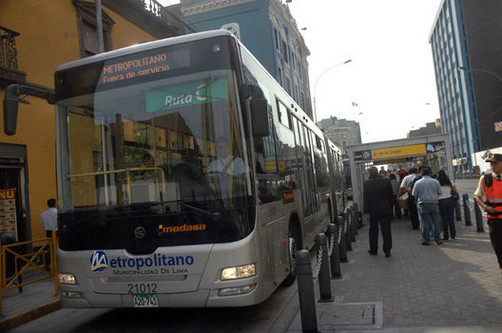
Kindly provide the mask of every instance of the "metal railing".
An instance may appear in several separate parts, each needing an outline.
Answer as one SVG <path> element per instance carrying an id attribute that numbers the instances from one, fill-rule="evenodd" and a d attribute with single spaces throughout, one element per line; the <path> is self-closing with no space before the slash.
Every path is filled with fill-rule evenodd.
<path id="1" fill-rule="evenodd" d="M 9 290 L 18 289 L 21 293 L 24 286 L 54 277 L 55 296 L 59 295 L 59 288 L 57 276 L 57 259 L 56 255 L 57 239 L 56 232 L 52 232 L 52 237 L 48 238 L 14 243 L 3 245 L 0 239 L 0 267 L 1 271 L 0 290 L 0 317 L 2 314 L 2 293 Z"/>
<path id="2" fill-rule="evenodd" d="M 18 70 L 17 52 L 15 40 L 15 37 L 21 35 L 17 32 L 2 26 L 0 26 L 0 66 L 8 68 Z"/>

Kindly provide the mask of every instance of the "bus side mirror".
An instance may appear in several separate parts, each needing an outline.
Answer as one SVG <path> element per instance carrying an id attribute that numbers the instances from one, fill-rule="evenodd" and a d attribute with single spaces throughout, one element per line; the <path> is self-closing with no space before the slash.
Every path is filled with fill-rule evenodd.
<path id="1" fill-rule="evenodd" d="M 250 99 L 250 107 L 252 126 L 253 130 L 252 131 L 254 137 L 264 137 L 269 136 L 270 133 L 268 117 L 268 102 L 264 96 L 263 92 L 261 88 L 255 85 L 248 85 L 248 95 Z"/>
<path id="2" fill-rule="evenodd" d="M 264 98 L 253 98 L 251 101 L 251 109 L 253 132 L 253 137 L 267 137 L 270 133 L 269 129 L 268 112 L 268 101 Z"/>

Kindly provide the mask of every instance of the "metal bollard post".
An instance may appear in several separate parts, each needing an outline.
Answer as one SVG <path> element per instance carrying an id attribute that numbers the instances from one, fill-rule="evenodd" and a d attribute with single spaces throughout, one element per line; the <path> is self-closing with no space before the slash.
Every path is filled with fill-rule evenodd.
<path id="1" fill-rule="evenodd" d="M 460 200 L 456 200 L 454 203 L 455 205 L 455 209 L 456 221 L 461 221 L 461 211 Z"/>
<path id="2" fill-rule="evenodd" d="M 334 300 L 331 292 L 330 271 L 328 253 L 328 247 L 326 235 L 322 233 L 316 235 L 315 241 L 317 249 L 320 249 L 319 253 L 321 254 L 320 262 L 317 263 L 321 265 L 320 267 L 319 274 L 318 278 L 319 284 L 320 297 L 319 302 L 331 302 Z"/>
<path id="3" fill-rule="evenodd" d="M 353 215 L 351 206 L 347 210 L 347 212 L 344 225 L 344 230 L 346 241 L 346 249 L 347 251 L 351 251 L 353 250 L 351 242 L 351 231 L 350 233 L 352 223 L 352 219 Z"/>
<path id="4" fill-rule="evenodd" d="M 484 232 L 483 221 L 482 213 L 480 208 L 477 202 L 474 199 L 474 207 L 476 223 L 477 228 L 477 232 Z"/>
<path id="5" fill-rule="evenodd" d="M 361 217 L 361 213 L 358 206 L 358 203 L 354 203 L 354 209 L 356 213 L 356 218 L 355 229 L 355 235 L 358 235 L 358 229 L 362 227 L 363 225 L 362 219 Z"/>
<path id="6" fill-rule="evenodd" d="M 296 260 L 297 280 L 300 310 L 302 327 L 303 332 L 317 332 L 317 317 L 315 303 L 315 297 L 313 283 L 312 271 L 310 261 L 310 253 L 304 249 L 303 250 L 297 251 Z"/>
<path id="7" fill-rule="evenodd" d="M 330 262 L 331 272 L 331 279 L 342 279 L 340 264 L 340 256 L 338 242 L 338 229 L 335 224 L 331 223 L 328 226 L 326 236 L 329 241 L 331 248 Z"/>
<path id="8" fill-rule="evenodd" d="M 463 202 L 464 211 L 465 225 L 466 226 L 472 226 L 471 219 L 469 207 L 469 199 L 468 194 L 463 194 L 462 198 Z"/>
<path id="9" fill-rule="evenodd" d="M 352 221 L 350 230 L 351 242 L 355 242 L 356 241 L 356 237 L 357 227 L 359 219 L 359 214 L 356 203 L 354 203 L 352 211 Z"/>
<path id="10" fill-rule="evenodd" d="M 343 216 L 339 216 L 337 219 L 338 223 L 338 227 L 340 231 L 340 237 L 339 235 L 340 241 L 339 246 L 340 258 L 340 262 L 345 263 L 349 262 L 348 261 L 347 254 L 346 242 L 345 231 L 345 223 L 346 213 L 344 213 Z"/>

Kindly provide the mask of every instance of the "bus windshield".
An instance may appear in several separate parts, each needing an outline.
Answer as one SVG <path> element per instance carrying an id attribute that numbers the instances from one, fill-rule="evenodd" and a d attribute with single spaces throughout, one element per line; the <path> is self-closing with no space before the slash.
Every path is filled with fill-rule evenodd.
<path id="1" fill-rule="evenodd" d="M 59 110 L 66 115 L 66 128 L 61 128 L 61 133 L 66 133 L 67 156 L 61 156 L 62 185 L 61 225 L 73 230 L 76 224 L 85 229 L 83 221 L 89 219 L 88 224 L 97 224 L 96 215 L 88 212 L 119 211 L 141 211 L 145 214 L 153 214 L 151 230 L 158 235 L 171 232 L 176 228 L 206 229 L 207 225 L 201 221 L 213 220 L 222 222 L 235 219 L 235 213 L 244 207 L 251 190 L 249 171 L 242 132 L 239 108 L 236 98 L 235 80 L 231 70 L 220 70 L 143 83 L 71 98 L 59 102 Z M 228 238 L 219 240 L 236 240 L 242 232 L 233 233 Z M 102 224 L 110 224 L 114 220 L 99 218 Z M 173 216 L 173 224 L 165 223 L 165 219 Z M 118 213 L 117 217 L 130 216 L 130 213 Z M 181 241 L 177 238 L 176 244 L 193 243 Z M 238 230 L 250 230 L 239 225 Z M 62 230 L 62 243 L 64 248 L 64 234 Z M 189 224 L 179 222 L 189 219 Z M 102 248 L 104 244 L 93 244 Z M 109 245 L 116 248 L 120 244 Z"/>

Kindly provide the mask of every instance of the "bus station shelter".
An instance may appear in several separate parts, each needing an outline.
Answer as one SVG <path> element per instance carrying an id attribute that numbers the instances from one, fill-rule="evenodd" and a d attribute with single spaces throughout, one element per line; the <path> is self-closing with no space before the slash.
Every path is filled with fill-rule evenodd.
<path id="1" fill-rule="evenodd" d="M 441 169 L 445 171 L 449 177 L 453 177 L 453 170 L 451 158 L 451 146 L 448 134 L 438 134 L 433 135 L 410 138 L 353 145 L 347 147 L 347 152 L 349 160 L 353 195 L 353 202 L 358 204 L 362 211 L 363 203 L 363 182 L 368 179 L 368 174 L 367 169 L 372 166 L 377 167 L 387 165 L 391 170 L 396 169 L 400 165 L 406 169 L 423 165 L 431 167 L 432 171 L 436 173 Z"/>

